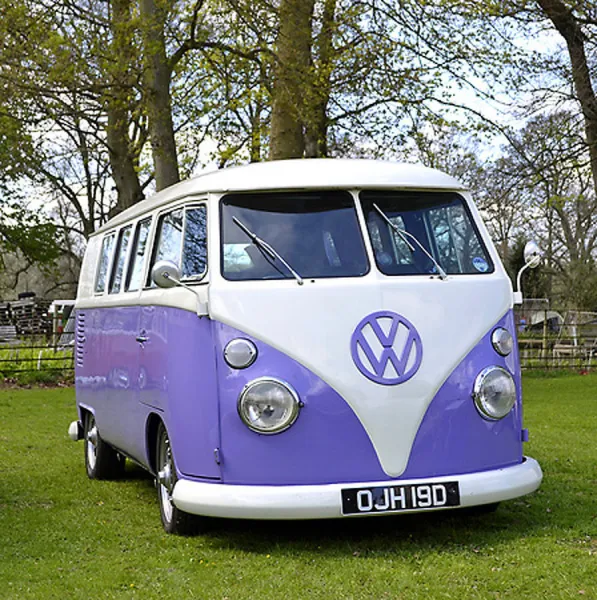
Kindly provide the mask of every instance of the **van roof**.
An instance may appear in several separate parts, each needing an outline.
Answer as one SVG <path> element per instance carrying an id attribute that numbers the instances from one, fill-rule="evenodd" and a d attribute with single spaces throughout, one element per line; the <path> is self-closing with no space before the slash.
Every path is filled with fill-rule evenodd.
<path id="1" fill-rule="evenodd" d="M 217 193 L 284 190 L 339 189 L 438 189 L 465 190 L 464 186 L 456 179 L 440 171 L 415 164 L 363 159 L 295 159 L 289 160 L 261 162 L 204 173 L 169 187 L 117 215 L 95 232 L 99 233 L 181 198 L 211 192 Z"/>

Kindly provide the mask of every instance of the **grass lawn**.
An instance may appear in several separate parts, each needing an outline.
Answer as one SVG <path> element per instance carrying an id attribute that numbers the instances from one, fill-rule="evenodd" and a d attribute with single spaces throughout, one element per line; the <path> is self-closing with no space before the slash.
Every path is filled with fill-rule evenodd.
<path id="1" fill-rule="evenodd" d="M 127 479 L 119 482 L 88 481 L 84 471 L 82 443 L 71 443 L 65 431 L 75 416 L 73 389 L 0 389 L 0 598 L 30 599 L 171 598 L 175 599 L 344 598 L 518 598 L 597 598 L 597 375 L 525 379 L 525 423 L 532 435 L 525 451 L 540 461 L 546 479 L 536 494 L 502 504 L 495 514 L 484 516 L 449 513 L 321 522 L 278 522 L 216 521 L 212 532 L 189 538 L 169 536 L 162 532 L 153 483 L 142 471 L 130 466 Z"/>

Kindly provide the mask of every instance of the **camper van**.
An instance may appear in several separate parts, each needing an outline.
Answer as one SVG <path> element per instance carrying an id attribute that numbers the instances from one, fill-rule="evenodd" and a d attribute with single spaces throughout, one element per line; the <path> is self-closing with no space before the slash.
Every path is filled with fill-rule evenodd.
<path id="1" fill-rule="evenodd" d="M 199 525 L 203 516 L 251 519 L 301 519 L 346 518 L 473 507 L 491 510 L 503 501 L 534 492 L 543 478 L 539 464 L 522 452 L 529 435 L 523 424 L 520 369 L 512 309 L 515 293 L 470 195 L 457 179 L 423 166 L 378 161 L 314 159 L 267 162 L 217 171 L 177 184 L 117 215 L 90 237 L 82 267 L 76 303 L 75 364 L 78 419 L 68 428 L 72 440 L 84 440 L 85 467 L 90 479 L 122 477 L 126 458 L 136 462 L 155 476 L 162 523 L 167 532 L 184 533 Z"/>

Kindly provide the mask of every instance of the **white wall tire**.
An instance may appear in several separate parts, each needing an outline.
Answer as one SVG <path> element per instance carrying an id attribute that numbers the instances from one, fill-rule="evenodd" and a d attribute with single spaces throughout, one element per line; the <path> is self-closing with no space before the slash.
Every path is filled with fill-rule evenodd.
<path id="1" fill-rule="evenodd" d="M 157 434 L 156 447 L 156 485 L 161 518 L 164 529 L 167 533 L 182 535 L 187 535 L 195 532 L 198 518 L 182 511 L 175 506 L 172 499 L 172 494 L 177 478 L 175 463 L 168 433 L 164 425 L 160 423 Z"/>
<path id="2" fill-rule="evenodd" d="M 94 415 L 91 412 L 86 414 L 84 428 L 84 447 L 85 465 L 87 474 L 90 479 L 107 480 L 120 478 L 124 474 L 125 461 L 124 457 L 102 439 L 98 430 Z"/>

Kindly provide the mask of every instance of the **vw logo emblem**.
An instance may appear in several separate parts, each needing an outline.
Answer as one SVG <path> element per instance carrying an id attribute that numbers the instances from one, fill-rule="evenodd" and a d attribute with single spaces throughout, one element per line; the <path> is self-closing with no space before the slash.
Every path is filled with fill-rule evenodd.
<path id="1" fill-rule="evenodd" d="M 354 363 L 360 372 L 370 380 L 383 385 L 394 385 L 402 383 L 413 377 L 419 369 L 422 359 L 423 352 L 421 339 L 413 324 L 404 317 L 391 311 L 380 311 L 371 314 L 364 318 L 357 326 L 351 338 L 351 352 Z"/>

